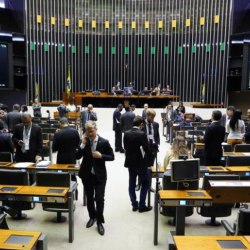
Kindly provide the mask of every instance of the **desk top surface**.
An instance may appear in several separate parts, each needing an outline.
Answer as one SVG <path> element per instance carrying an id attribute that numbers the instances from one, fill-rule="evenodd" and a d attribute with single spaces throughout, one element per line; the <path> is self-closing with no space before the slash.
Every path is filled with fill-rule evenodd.
<path id="1" fill-rule="evenodd" d="M 22 231 L 12 230 L 6 230 L 0 229 L 0 249 L 10 249 L 17 250 L 21 249 L 25 250 L 34 249 L 35 246 L 41 234 L 41 232 Z M 10 244 L 6 242 L 11 236 L 21 236 L 32 237 L 30 241 L 26 244 Z"/>
<path id="2" fill-rule="evenodd" d="M 248 242 L 250 245 L 250 236 L 244 236 L 244 237 Z"/>
<path id="3" fill-rule="evenodd" d="M 209 172 L 213 173 L 224 172 L 228 172 L 228 169 L 222 166 L 206 166 Z"/>
<path id="4" fill-rule="evenodd" d="M 162 166 L 158 169 L 158 173 L 164 173 L 165 171 L 163 166 Z M 156 167 L 154 166 L 151 167 L 151 172 L 154 173 L 156 173 Z"/>
<path id="5" fill-rule="evenodd" d="M 219 241 L 239 241 L 244 244 L 246 248 L 243 249 L 250 249 L 250 245 L 248 241 L 242 236 L 173 236 L 174 240 L 177 250 L 202 250 L 200 249 L 207 250 L 222 250 L 226 248 L 221 248 L 221 247 L 218 242 Z M 239 249 L 237 248 L 233 248 L 234 250 Z"/>
<path id="6" fill-rule="evenodd" d="M 231 172 L 250 172 L 250 166 L 229 166 L 231 167 L 225 167 Z"/>
<path id="7" fill-rule="evenodd" d="M 11 169 L 30 169 L 39 171 L 39 170 L 43 169 L 43 170 L 45 169 L 49 171 L 50 170 L 62 170 L 67 171 L 65 170 L 72 171 L 78 171 L 79 169 L 80 168 L 73 164 L 52 164 L 47 167 L 35 167 L 37 166 L 33 163 L 29 165 L 26 167 L 15 167 L 15 164 L 17 163 L 0 162 L 0 168 Z"/>
<path id="8" fill-rule="evenodd" d="M 192 200 L 212 200 L 212 197 L 204 190 L 161 190 L 160 189 L 159 194 L 161 200 L 173 200 L 173 199 L 177 200 L 181 199 Z M 200 196 L 198 195 L 190 196 L 189 193 L 196 193 L 201 194 Z"/>
<path id="9" fill-rule="evenodd" d="M 6 185 L 0 185 L 0 194 L 7 194 L 20 195 L 39 196 L 45 196 L 62 197 L 66 197 L 67 193 L 69 190 L 69 188 L 65 187 L 51 187 L 33 186 L 24 186 Z M 2 190 L 5 188 L 12 188 L 12 187 L 17 189 L 10 191 Z M 61 192 L 56 192 L 58 190 L 63 191 Z M 53 191 L 54 189 L 55 191 L 54 193 Z"/>

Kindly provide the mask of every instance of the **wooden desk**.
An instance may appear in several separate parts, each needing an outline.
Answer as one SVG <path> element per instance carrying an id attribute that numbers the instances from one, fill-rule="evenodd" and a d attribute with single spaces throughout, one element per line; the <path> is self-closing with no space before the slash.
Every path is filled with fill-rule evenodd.
<path id="1" fill-rule="evenodd" d="M 250 245 L 250 236 L 244 236 L 244 237 L 248 242 Z"/>
<path id="2" fill-rule="evenodd" d="M 74 198 L 74 193 L 77 186 L 69 188 L 65 187 L 52 187 L 30 186 L 24 186 L 0 185 L 0 200 L 8 200 L 8 198 L 12 200 L 39 203 L 68 203 L 69 213 L 69 218 L 68 222 L 69 228 L 69 242 L 72 243 L 74 239 L 74 206 L 73 202 Z M 8 188 L 13 187 L 17 189 L 11 191 L 5 191 L 4 188 Z"/>
<path id="3" fill-rule="evenodd" d="M 245 176 L 250 177 L 250 166 L 229 166 L 231 167 L 226 167 L 230 173 L 232 173 L 236 174 L 240 176 Z"/>
<path id="4" fill-rule="evenodd" d="M 18 249 L 27 250 L 31 250 L 36 248 L 36 245 L 40 236 L 41 236 L 41 232 L 22 231 L 12 230 L 6 230 L 0 229 L 0 249 L 5 249 L 20 250 Z M 26 244 L 14 244 L 6 243 L 6 241 L 12 236 L 26 236 L 31 237 L 30 241 Z"/>
<path id="5" fill-rule="evenodd" d="M 191 106 L 192 104 L 193 108 L 224 108 L 224 104 L 211 104 L 197 103 L 192 103 Z"/>
<path id="6" fill-rule="evenodd" d="M 208 170 L 208 172 L 212 174 L 217 173 L 228 173 L 229 171 L 228 169 L 222 166 L 206 166 Z"/>
<path id="7" fill-rule="evenodd" d="M 67 114 L 67 118 L 72 119 L 79 119 L 81 115 L 81 113 L 79 112 L 68 112 Z M 54 119 L 58 119 L 59 117 L 59 112 L 54 112 Z"/>
<path id="8" fill-rule="evenodd" d="M 204 149 L 205 143 L 197 142 L 195 142 L 194 145 L 194 149 Z"/>
<path id="9" fill-rule="evenodd" d="M 161 206 L 176 206 L 176 230 L 175 235 L 185 235 L 185 217 L 186 207 L 193 207 L 212 206 L 212 197 L 204 190 L 159 190 L 159 196 L 155 198 L 157 199 L 159 198 Z M 158 214 L 159 212 L 158 201 L 155 200 L 155 204 L 154 211 L 155 215 L 154 226 L 154 245 L 158 245 Z"/>
<path id="10" fill-rule="evenodd" d="M 10 162 L 0 162 L 0 167 L 4 167 L 2 168 L 10 166 L 12 163 Z"/>
<path id="11" fill-rule="evenodd" d="M 213 203 L 227 203 L 246 202 L 246 203 L 250 202 L 250 181 L 240 181 L 236 180 L 220 181 L 211 181 L 213 180 L 209 181 L 210 185 L 208 192 L 213 199 Z"/>
<path id="12" fill-rule="evenodd" d="M 225 241 L 240 241 L 244 244 L 246 248 L 243 249 L 250 249 L 250 245 L 248 241 L 242 236 L 174 236 L 173 238 L 177 250 L 223 250 L 219 244 L 218 241 L 222 240 Z M 237 248 L 232 248 L 235 249 Z"/>

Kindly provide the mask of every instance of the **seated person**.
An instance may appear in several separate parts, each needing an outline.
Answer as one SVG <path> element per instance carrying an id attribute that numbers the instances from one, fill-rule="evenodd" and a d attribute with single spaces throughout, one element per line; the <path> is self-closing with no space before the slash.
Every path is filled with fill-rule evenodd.
<path id="1" fill-rule="evenodd" d="M 57 109 L 59 113 L 59 118 L 67 117 L 67 115 L 69 111 L 69 110 L 64 104 L 60 104 L 57 108 Z"/>
<path id="2" fill-rule="evenodd" d="M 250 144 L 250 123 L 249 123 L 246 129 L 245 136 L 244 134 L 245 142 L 246 144 Z"/>
<path id="3" fill-rule="evenodd" d="M 164 87 L 161 92 L 163 93 L 161 94 L 169 95 L 173 93 L 173 91 L 170 87 L 170 85 L 167 85 L 165 89 Z"/>
<path id="4" fill-rule="evenodd" d="M 115 86 L 115 90 L 119 90 L 117 91 L 121 90 L 121 83 L 118 81 Z"/>
<path id="5" fill-rule="evenodd" d="M 176 123 L 179 123 L 184 121 L 184 113 L 180 111 L 178 112 L 177 112 L 175 120 Z"/>
<path id="6" fill-rule="evenodd" d="M 183 102 L 179 102 L 179 104 L 177 108 L 176 109 L 177 114 L 178 112 L 182 112 L 184 115 L 185 111 L 185 108 L 183 104 Z"/>
<path id="7" fill-rule="evenodd" d="M 41 118 L 42 114 L 41 113 L 41 103 L 38 102 L 38 99 L 35 99 L 33 104 L 32 105 L 33 113 L 34 117 L 36 117 Z"/>
<path id="8" fill-rule="evenodd" d="M 184 137 L 178 136 L 173 140 L 173 142 L 170 150 L 166 152 L 166 154 L 164 158 L 164 164 L 163 162 L 164 170 L 170 169 L 170 161 L 173 160 L 178 160 L 181 156 L 185 156 L 188 158 L 192 158 L 192 156 L 190 151 L 188 148 L 187 143 Z"/>
<path id="9" fill-rule="evenodd" d="M 14 151 L 14 146 L 12 141 L 11 136 L 9 133 L 4 130 L 4 124 L 0 119 L 0 152 L 8 152 L 13 153 Z"/>
<path id="10" fill-rule="evenodd" d="M 114 96 L 116 95 L 116 88 L 117 87 L 113 86 L 111 91 L 111 95 L 115 95 Z"/>

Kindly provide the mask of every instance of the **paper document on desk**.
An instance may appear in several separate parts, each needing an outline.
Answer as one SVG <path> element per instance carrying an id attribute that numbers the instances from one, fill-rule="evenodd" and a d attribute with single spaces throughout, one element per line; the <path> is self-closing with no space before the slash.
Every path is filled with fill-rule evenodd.
<path id="1" fill-rule="evenodd" d="M 241 153 L 245 156 L 250 156 L 250 152 L 245 153 L 247 152 L 243 153 Z"/>
<path id="2" fill-rule="evenodd" d="M 38 168 L 47 168 L 50 164 L 51 166 L 51 161 L 41 161 L 37 163 L 36 166 Z"/>
<path id="3" fill-rule="evenodd" d="M 14 167 L 19 168 L 26 168 L 32 165 L 34 165 L 34 163 L 32 162 L 19 162 L 21 163 L 17 163 L 13 165 Z"/>
<path id="4" fill-rule="evenodd" d="M 140 146 L 140 149 L 143 159 L 145 155 L 145 152 L 142 146 Z"/>

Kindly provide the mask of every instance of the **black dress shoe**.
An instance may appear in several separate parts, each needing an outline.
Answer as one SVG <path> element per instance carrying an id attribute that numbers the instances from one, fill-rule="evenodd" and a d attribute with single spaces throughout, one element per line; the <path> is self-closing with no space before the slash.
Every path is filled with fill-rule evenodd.
<path id="1" fill-rule="evenodd" d="M 89 218 L 91 219 L 87 222 L 86 227 L 87 228 L 89 228 L 93 226 L 93 225 L 96 221 L 96 219 L 94 218 Z"/>
<path id="2" fill-rule="evenodd" d="M 134 212 L 138 211 L 139 208 L 137 207 L 133 207 L 132 210 Z"/>
<path id="3" fill-rule="evenodd" d="M 145 207 L 140 207 L 139 210 L 140 213 L 147 212 L 151 210 L 152 210 L 152 206 L 143 206 Z"/>
<path id="4" fill-rule="evenodd" d="M 103 236 L 105 232 L 105 230 L 102 224 L 102 223 L 97 222 L 97 225 L 98 233 Z"/>

